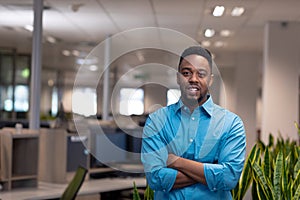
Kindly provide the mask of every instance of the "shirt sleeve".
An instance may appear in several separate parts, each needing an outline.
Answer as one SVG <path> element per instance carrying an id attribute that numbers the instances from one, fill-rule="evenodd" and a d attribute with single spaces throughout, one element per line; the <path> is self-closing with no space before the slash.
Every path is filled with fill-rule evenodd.
<path id="1" fill-rule="evenodd" d="M 175 182 L 177 174 L 177 170 L 169 168 L 167 168 L 166 163 L 168 157 L 168 153 L 166 145 L 162 138 L 161 139 L 160 133 L 162 129 L 159 123 L 154 123 L 149 117 L 144 128 L 143 134 L 141 159 L 144 166 L 147 182 L 152 189 L 155 190 L 167 192 L 171 190 Z"/>
<path id="2" fill-rule="evenodd" d="M 244 165 L 246 145 L 245 131 L 244 126 L 242 121 L 239 117 L 235 117 L 224 140 L 222 140 L 222 144 L 219 155 L 218 164 L 214 164 L 206 163 L 204 165 L 204 172 L 206 180 L 208 186 L 211 191 L 222 190 L 229 190 L 233 189 L 236 185 L 238 181 L 242 171 Z"/>

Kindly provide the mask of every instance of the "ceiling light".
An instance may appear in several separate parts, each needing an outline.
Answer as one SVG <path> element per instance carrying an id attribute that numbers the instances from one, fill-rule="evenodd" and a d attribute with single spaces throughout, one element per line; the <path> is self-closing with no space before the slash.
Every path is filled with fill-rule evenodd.
<path id="1" fill-rule="evenodd" d="M 230 36 L 232 33 L 230 30 L 221 30 L 220 33 L 221 36 L 226 37 Z"/>
<path id="2" fill-rule="evenodd" d="M 209 47 L 211 44 L 211 42 L 207 40 L 205 40 L 201 42 L 201 45 L 204 47 Z"/>
<path id="3" fill-rule="evenodd" d="M 204 33 L 204 36 L 207 37 L 213 37 L 215 34 L 215 30 L 213 29 L 206 29 Z"/>
<path id="4" fill-rule="evenodd" d="M 98 70 L 98 66 L 94 65 L 90 65 L 89 68 L 90 71 L 97 71 Z"/>
<path id="5" fill-rule="evenodd" d="M 71 54 L 72 53 L 68 50 L 63 50 L 62 53 L 64 56 L 70 56 Z"/>
<path id="6" fill-rule="evenodd" d="M 73 50 L 72 53 L 73 55 L 78 57 L 79 55 L 80 57 L 80 52 L 77 50 Z"/>
<path id="7" fill-rule="evenodd" d="M 218 17 L 222 16 L 225 10 L 225 7 L 223 6 L 215 6 L 215 7 L 212 14 L 214 15 L 212 16 Z"/>
<path id="8" fill-rule="evenodd" d="M 55 38 L 51 36 L 47 36 L 46 39 L 48 42 L 53 44 L 56 43 L 56 39 Z"/>
<path id="9" fill-rule="evenodd" d="M 224 42 L 220 41 L 216 41 L 214 44 L 214 46 L 219 48 L 224 46 L 225 45 Z"/>
<path id="10" fill-rule="evenodd" d="M 244 15 L 242 14 L 245 12 L 245 8 L 243 7 L 234 7 L 231 13 L 231 16 L 235 16 L 233 17 L 238 16 Z"/>
<path id="11" fill-rule="evenodd" d="M 31 25 L 25 25 L 24 28 L 29 31 L 32 32 L 33 30 L 33 26 Z"/>

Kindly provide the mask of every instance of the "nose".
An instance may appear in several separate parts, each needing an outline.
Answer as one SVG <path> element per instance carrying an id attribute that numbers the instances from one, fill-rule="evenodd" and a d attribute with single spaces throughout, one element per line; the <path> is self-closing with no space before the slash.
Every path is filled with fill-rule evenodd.
<path id="1" fill-rule="evenodd" d="M 192 75 L 190 77 L 189 82 L 199 82 L 199 78 L 197 73 L 192 73 Z"/>

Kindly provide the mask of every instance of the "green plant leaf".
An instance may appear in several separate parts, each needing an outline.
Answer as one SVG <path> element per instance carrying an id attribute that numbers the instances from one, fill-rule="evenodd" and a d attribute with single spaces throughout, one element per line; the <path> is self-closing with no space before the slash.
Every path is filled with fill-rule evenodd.
<path id="1" fill-rule="evenodd" d="M 269 142 L 268 147 L 274 147 L 274 138 L 272 134 L 269 134 Z"/>
<path id="2" fill-rule="evenodd" d="M 277 156 L 275 166 L 273 181 L 275 195 L 275 199 L 278 200 L 281 198 L 281 184 L 283 168 L 283 154 L 282 150 L 280 150 Z"/>
<path id="3" fill-rule="evenodd" d="M 248 189 L 251 184 L 252 180 L 252 176 L 251 163 L 254 163 L 257 157 L 259 157 L 259 148 L 257 148 L 257 145 L 254 145 L 250 153 L 245 162 L 245 165 L 240 178 L 238 185 L 239 190 L 235 199 L 240 200 L 242 200 Z"/>
<path id="4" fill-rule="evenodd" d="M 266 148 L 265 152 L 263 166 L 264 164 L 264 173 L 266 178 L 272 177 L 271 176 L 271 163 L 269 149 L 270 148 Z"/>
<path id="5" fill-rule="evenodd" d="M 300 136 L 300 128 L 298 123 L 296 122 L 294 122 L 296 128 L 298 132 L 299 138 Z"/>
<path id="6" fill-rule="evenodd" d="M 133 200 L 141 200 L 140 195 L 139 197 L 139 193 L 136 186 L 135 182 L 133 182 L 134 186 L 133 191 Z"/>
<path id="7" fill-rule="evenodd" d="M 288 156 L 284 159 L 282 170 L 282 179 L 281 184 L 282 182 L 281 188 L 282 186 L 282 191 L 281 193 L 283 196 L 282 200 L 283 199 L 289 200 L 288 199 L 288 187 L 289 179 L 288 181 L 289 173 L 289 166 L 291 151 Z"/>
<path id="8" fill-rule="evenodd" d="M 257 200 L 255 199 L 259 199 L 258 193 L 258 189 L 256 185 L 257 185 L 256 181 L 253 181 L 252 184 L 252 188 L 251 192 L 252 196 L 252 199 Z"/>
<path id="9" fill-rule="evenodd" d="M 260 185 L 261 188 L 268 200 L 274 199 L 273 191 L 273 187 L 271 183 L 272 182 L 268 182 L 264 175 L 262 170 L 258 164 L 256 163 L 254 163 L 251 165 L 255 175 L 254 179 L 257 181 L 257 185 Z M 257 192 L 260 193 L 260 191 Z"/>
<path id="10" fill-rule="evenodd" d="M 292 189 L 296 188 L 299 184 L 300 186 L 299 182 L 300 184 L 300 171 L 298 171 L 298 172 L 294 180 L 293 182 L 292 180 Z"/>
<path id="11" fill-rule="evenodd" d="M 261 184 L 256 181 L 256 189 L 257 193 L 256 193 L 259 200 L 269 200 L 271 199 L 267 197 L 266 194 L 266 193 Z"/>
<path id="12" fill-rule="evenodd" d="M 144 200 L 153 200 L 154 198 L 154 191 L 151 189 L 149 185 L 147 185 L 144 195 Z"/>
<path id="13" fill-rule="evenodd" d="M 294 200 L 299 200 L 300 198 L 300 183 L 297 188 L 294 196 L 293 197 Z"/>
<path id="14" fill-rule="evenodd" d="M 295 179 L 297 175 L 300 170 L 300 157 L 299 157 L 297 162 L 294 167 L 294 171 L 293 178 Z"/>

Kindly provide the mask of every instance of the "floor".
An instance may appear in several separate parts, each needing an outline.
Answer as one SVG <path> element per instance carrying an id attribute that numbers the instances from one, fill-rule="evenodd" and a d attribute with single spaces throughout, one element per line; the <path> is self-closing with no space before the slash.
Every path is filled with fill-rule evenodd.
<path id="1" fill-rule="evenodd" d="M 135 182 L 138 188 L 145 188 L 146 184 L 146 181 L 144 177 L 126 177 L 122 178 L 118 177 L 116 178 L 108 178 L 94 179 L 86 180 L 83 184 L 78 194 L 77 200 L 104 200 L 108 199 L 121 200 L 130 198 L 130 193 L 133 187 L 133 183 Z M 31 200 L 52 199 L 56 199 L 60 197 L 67 185 L 68 184 L 58 184 L 42 182 L 39 182 L 37 188 L 14 189 L 10 191 L 4 191 L 0 192 L 0 200 Z"/>

